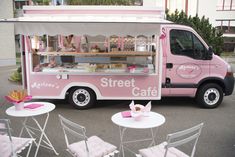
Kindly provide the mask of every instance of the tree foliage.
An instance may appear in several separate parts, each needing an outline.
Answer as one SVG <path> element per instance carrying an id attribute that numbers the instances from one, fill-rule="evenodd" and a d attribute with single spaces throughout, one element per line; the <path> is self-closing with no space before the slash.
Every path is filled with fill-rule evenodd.
<path id="1" fill-rule="evenodd" d="M 134 5 L 135 0 L 67 0 L 67 3 L 70 5 Z"/>
<path id="2" fill-rule="evenodd" d="M 193 28 L 205 41 L 208 45 L 212 46 L 213 50 L 214 50 L 215 54 L 219 55 L 222 53 L 223 49 L 223 41 L 222 32 L 214 27 L 209 23 L 209 19 L 204 16 L 201 18 L 199 18 L 197 14 L 195 17 L 187 16 L 185 12 L 181 11 L 180 13 L 177 9 L 173 14 L 169 14 L 169 13 L 168 9 L 166 12 L 166 16 L 167 20 L 171 21 L 175 23 L 189 26 Z"/>
<path id="3" fill-rule="evenodd" d="M 38 4 L 39 5 L 49 5 L 50 1 L 51 0 L 32 0 L 33 2 Z"/>
<path id="4" fill-rule="evenodd" d="M 8 80 L 12 82 L 19 83 L 21 84 L 22 82 L 22 71 L 20 66 L 16 71 L 14 71 L 8 79 Z"/>

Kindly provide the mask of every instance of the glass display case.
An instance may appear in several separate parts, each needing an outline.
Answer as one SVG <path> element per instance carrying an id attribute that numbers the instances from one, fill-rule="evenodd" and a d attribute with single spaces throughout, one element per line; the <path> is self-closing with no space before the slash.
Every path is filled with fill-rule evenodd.
<path id="1" fill-rule="evenodd" d="M 61 72 L 83 74 L 127 74 L 146 75 L 156 73 L 157 69 L 155 69 L 156 65 L 155 60 L 156 54 L 155 49 L 149 48 L 153 45 L 157 45 L 152 43 L 154 40 L 150 37 L 145 36 L 141 35 L 135 37 L 131 36 L 127 36 L 123 37 L 113 35 L 109 37 L 101 36 L 73 36 L 70 39 L 69 36 L 62 36 L 58 35 L 52 37 L 46 36 L 46 41 L 42 41 L 45 39 L 45 36 L 39 37 L 35 36 L 31 37 L 31 45 L 33 57 L 32 56 L 33 62 L 33 72 L 37 72 L 52 73 Z M 86 52 L 83 48 L 85 47 L 86 47 Z M 44 45 L 40 46 L 37 45 Z"/>

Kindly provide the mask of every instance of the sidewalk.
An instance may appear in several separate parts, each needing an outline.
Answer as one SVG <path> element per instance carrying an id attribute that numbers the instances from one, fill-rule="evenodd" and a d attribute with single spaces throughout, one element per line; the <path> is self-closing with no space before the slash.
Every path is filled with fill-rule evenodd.
<path id="1" fill-rule="evenodd" d="M 0 72 L 5 71 L 12 71 L 17 70 L 18 67 L 20 67 L 20 65 L 13 65 L 11 66 L 0 66 Z"/>

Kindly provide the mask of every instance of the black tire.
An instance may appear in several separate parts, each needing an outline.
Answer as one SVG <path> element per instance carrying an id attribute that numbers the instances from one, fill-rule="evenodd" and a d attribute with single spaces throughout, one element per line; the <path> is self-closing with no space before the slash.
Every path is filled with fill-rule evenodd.
<path id="1" fill-rule="evenodd" d="M 76 109 L 86 109 L 91 108 L 94 104 L 96 100 L 96 96 L 94 92 L 94 91 L 89 88 L 83 87 L 76 87 L 72 89 L 69 93 L 68 97 L 69 103 L 73 105 Z"/>
<path id="2" fill-rule="evenodd" d="M 221 103 L 223 99 L 224 94 L 223 93 L 222 87 L 217 84 L 213 83 L 203 84 L 200 88 L 197 93 L 196 100 L 200 105 L 201 107 L 206 108 L 214 108 L 218 107 Z"/>

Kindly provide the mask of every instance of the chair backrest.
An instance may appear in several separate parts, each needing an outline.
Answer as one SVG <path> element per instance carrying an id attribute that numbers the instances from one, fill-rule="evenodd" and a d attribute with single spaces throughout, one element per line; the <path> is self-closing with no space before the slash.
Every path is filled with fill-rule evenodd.
<path id="1" fill-rule="evenodd" d="M 78 124 L 69 120 L 64 117 L 60 115 L 59 114 L 59 118 L 61 123 L 65 138 L 65 140 L 67 147 L 68 147 L 70 143 L 69 140 L 69 135 L 71 135 L 71 136 L 79 138 L 85 141 L 85 144 L 87 152 L 88 154 L 89 150 L 88 148 L 87 141 L 86 131 L 85 127 Z"/>
<path id="2" fill-rule="evenodd" d="M 192 151 L 190 157 L 193 157 L 196 149 L 197 142 L 201 132 L 201 130 L 204 124 L 202 123 L 199 124 L 191 128 L 185 130 L 170 134 L 167 135 L 167 145 L 165 147 L 166 151 L 164 157 L 168 156 L 167 155 L 168 148 L 172 147 L 176 147 L 190 142 L 194 140 L 194 143 Z"/>
<path id="3" fill-rule="evenodd" d="M 10 124 L 9 126 L 10 120 L 8 119 L 0 119 L 0 135 L 5 135 L 9 137 L 9 142 L 11 149 L 11 156 L 16 156 L 15 152 L 13 151 L 14 149 L 13 150 L 12 137 L 11 133 Z"/>

